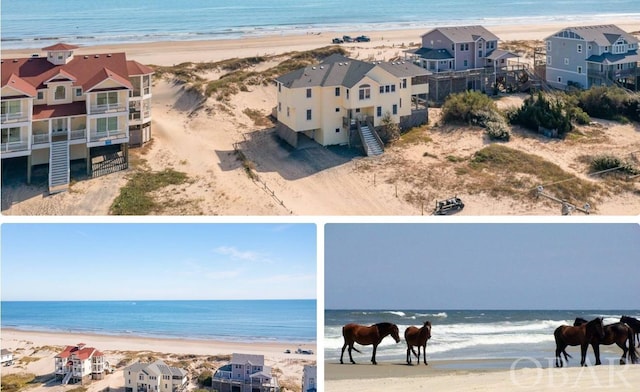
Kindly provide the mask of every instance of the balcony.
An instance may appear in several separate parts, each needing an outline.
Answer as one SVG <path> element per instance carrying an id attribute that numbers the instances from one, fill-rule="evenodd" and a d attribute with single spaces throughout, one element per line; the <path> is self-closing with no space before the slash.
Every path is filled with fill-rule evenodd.
<path id="1" fill-rule="evenodd" d="M 28 113 L 19 112 L 16 112 L 12 113 L 2 113 L 0 119 L 0 121 L 4 124 L 13 123 L 24 122 L 28 121 Z"/>
<path id="2" fill-rule="evenodd" d="M 127 108 L 124 104 L 116 103 L 110 104 L 104 104 L 91 106 L 90 110 L 90 114 L 116 113 L 122 112 L 126 112 Z"/>
<path id="3" fill-rule="evenodd" d="M 127 134 L 127 130 L 110 130 L 108 131 L 102 131 L 104 132 L 96 131 L 92 131 L 90 135 L 90 142 L 95 142 L 111 140 L 115 139 L 126 138 Z"/>
<path id="4" fill-rule="evenodd" d="M 86 139 L 86 129 L 79 129 L 77 130 L 72 130 L 70 133 L 70 140 L 75 140 Z"/>
<path id="5" fill-rule="evenodd" d="M 26 141 L 21 141 L 23 140 L 19 141 L 3 143 L 1 145 L 0 151 L 4 153 L 13 152 L 24 151 L 28 150 L 28 142 Z"/>

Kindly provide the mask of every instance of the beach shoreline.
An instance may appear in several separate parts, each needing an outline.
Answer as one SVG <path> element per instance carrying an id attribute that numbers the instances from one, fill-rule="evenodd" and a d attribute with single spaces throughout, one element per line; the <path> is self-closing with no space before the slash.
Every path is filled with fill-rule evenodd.
<path id="1" fill-rule="evenodd" d="M 81 55 L 95 53 L 126 52 L 128 58 L 145 64 L 162 65 L 173 65 L 185 62 L 214 62 L 236 57 L 241 58 L 262 55 L 278 55 L 293 51 L 303 51 L 331 45 L 332 38 L 347 34 L 355 36 L 365 32 L 371 38 L 371 42 L 344 44 L 345 48 L 366 50 L 383 46 L 401 48 L 419 44 L 421 35 L 429 31 L 430 27 L 412 27 L 404 29 L 382 30 L 381 29 L 363 30 L 356 27 L 342 30 L 316 31 L 312 27 L 289 34 L 270 34 L 206 40 L 170 40 L 149 42 L 102 44 L 82 46 L 75 52 Z M 555 22 L 488 25 L 488 29 L 499 37 L 501 41 L 522 40 L 541 40 L 566 26 L 595 24 L 592 22 L 570 23 L 566 21 L 553 21 Z M 637 30 L 640 23 L 640 17 L 618 15 L 613 18 L 607 19 L 606 24 L 614 24 L 626 31 L 632 32 Z M 4 59 L 29 57 L 39 51 L 33 48 L 3 49 L 0 56 Z"/>

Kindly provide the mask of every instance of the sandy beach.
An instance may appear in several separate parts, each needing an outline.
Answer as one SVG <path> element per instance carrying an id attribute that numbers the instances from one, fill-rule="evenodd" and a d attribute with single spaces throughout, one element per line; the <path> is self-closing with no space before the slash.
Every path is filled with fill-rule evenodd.
<path id="1" fill-rule="evenodd" d="M 68 345 L 73 345 L 82 342 L 105 353 L 105 359 L 113 366 L 124 360 L 128 361 L 161 359 L 170 364 L 175 363 L 188 364 L 192 379 L 196 377 L 206 363 L 222 366 L 226 363 L 225 358 L 233 353 L 243 353 L 264 355 L 266 364 L 278 375 L 279 379 L 287 385 L 299 385 L 301 381 L 303 365 L 316 363 L 316 344 L 303 344 L 280 342 L 267 343 L 255 342 L 237 342 L 202 340 L 150 338 L 146 337 L 67 333 L 39 332 L 3 328 L 1 332 L 1 347 L 14 353 L 14 366 L 0 368 L 3 374 L 22 373 L 26 372 L 41 376 L 53 373 L 54 357 Z M 102 380 L 88 384 L 88 392 L 100 391 L 107 386 L 114 388 L 122 387 L 122 366 Z M 313 355 L 294 353 L 298 347 L 313 350 Z M 45 386 L 38 386 L 28 389 L 35 392 L 47 390 Z M 290 350 L 290 355 L 284 352 Z M 60 387 L 64 389 L 72 386 Z"/>
<path id="2" fill-rule="evenodd" d="M 622 366 L 616 365 L 605 365 L 594 367 L 549 368 L 547 363 L 536 363 L 523 359 L 531 367 L 514 370 L 446 370 L 447 365 L 466 366 L 472 368 L 475 364 L 461 361 L 431 361 L 429 366 L 408 366 L 403 363 L 380 363 L 376 366 L 365 364 L 351 365 L 325 364 L 325 392 L 348 391 L 352 392 L 379 391 L 492 391 L 545 391 L 574 390 L 614 390 L 629 391 L 636 390 L 640 379 L 637 365 Z"/>
<path id="3" fill-rule="evenodd" d="M 389 216 L 429 215 L 436 201 L 456 195 L 463 199 L 466 208 L 458 215 L 560 215 L 560 206 L 551 201 L 533 198 L 526 190 L 496 195 L 484 189 L 473 190 L 467 185 L 475 179 L 470 175 L 460 177 L 469 158 L 488 143 L 481 129 L 457 126 L 439 126 L 440 108 L 430 108 L 429 125 L 417 142 L 388 147 L 379 159 L 364 158 L 356 151 L 318 147 L 297 151 L 289 149 L 278 140 L 272 125 L 260 123 L 246 113 L 257 113 L 265 119 L 276 105 L 277 93 L 272 83 L 245 86 L 227 99 L 207 98 L 186 89 L 169 78 L 156 78 L 152 90 L 152 141 L 143 148 L 130 149 L 131 161 L 141 163 L 145 170 L 160 171 L 169 168 L 188 174 L 188 182 L 168 187 L 153 195 L 159 206 L 154 215 L 352 215 Z M 589 177 L 584 154 L 612 153 L 636 159 L 640 148 L 640 127 L 636 124 L 625 124 L 595 119 L 595 126 L 583 126 L 576 140 L 552 140 L 515 128 L 507 147 L 538 156 L 561 167 L 570 176 L 601 185 L 601 190 L 588 201 L 595 215 L 640 215 L 640 184 L 632 181 L 624 184 L 622 193 L 602 179 Z M 345 34 L 358 35 L 359 31 L 307 32 L 296 35 L 265 36 L 212 41 L 161 42 L 87 47 L 78 49 L 79 54 L 125 51 L 128 57 L 145 64 L 172 65 L 187 62 L 209 62 L 260 55 L 271 59 L 246 69 L 260 74 L 287 58 L 285 53 L 315 49 L 330 45 L 331 38 Z M 136 167 L 135 163 L 130 170 L 72 183 L 70 191 L 48 196 L 46 189 L 46 167 L 32 186 L 19 182 L 2 187 L 2 213 L 6 215 L 108 215 L 112 203 Z M 358 59 L 387 60 L 403 56 L 403 50 L 419 42 L 426 29 L 367 32 L 372 42 L 342 44 L 349 56 Z M 505 42 L 528 41 L 529 46 L 566 26 L 563 22 L 538 25 L 487 26 Z M 640 18 L 622 17 L 601 22 L 615 24 L 629 32 L 638 31 Z M 504 95 L 496 102 L 501 109 L 520 105 L 527 94 Z M 34 50 L 3 50 L 2 58 L 30 56 Z M 235 152 L 238 147 L 255 174 L 250 178 Z M 213 70 L 200 73 L 205 80 L 216 80 L 226 72 Z M 587 200 L 569 200 L 581 207 Z M 528 54 L 519 61 L 532 62 Z"/>

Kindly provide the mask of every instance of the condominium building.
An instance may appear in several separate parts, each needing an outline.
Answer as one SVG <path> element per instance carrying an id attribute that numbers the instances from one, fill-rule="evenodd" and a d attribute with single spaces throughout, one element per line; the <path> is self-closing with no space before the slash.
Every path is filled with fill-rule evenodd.
<path id="1" fill-rule="evenodd" d="M 3 165 L 13 165 L 26 166 L 28 184 L 31 180 L 32 167 L 38 165 L 48 165 L 49 173 L 48 185 L 51 193 L 68 188 L 71 160 L 85 160 L 88 175 L 99 175 L 105 172 L 91 166 L 94 160 L 103 164 L 106 159 L 111 171 L 127 168 L 128 163 L 128 148 L 130 144 L 139 145 L 149 140 L 151 136 L 151 81 L 152 69 L 135 61 L 127 60 L 125 53 L 111 53 L 84 55 L 76 55 L 77 46 L 61 43 L 41 49 L 45 55 L 35 54 L 27 58 L 3 58 L 1 66 L 1 156 Z"/>
<path id="2" fill-rule="evenodd" d="M 279 388 L 277 378 L 272 376 L 270 367 L 264 365 L 264 356 L 260 355 L 233 353 L 230 363 L 216 370 L 212 378 L 212 387 L 219 392 L 278 392 Z"/>
<path id="3" fill-rule="evenodd" d="M 92 347 L 87 347 L 84 343 L 80 343 L 74 346 L 68 346 L 60 353 L 56 355 L 54 359 L 55 363 L 54 373 L 57 379 L 61 380 L 62 384 L 75 383 L 84 384 L 90 380 L 98 380 L 103 378 L 105 373 L 105 361 L 103 353 Z"/>

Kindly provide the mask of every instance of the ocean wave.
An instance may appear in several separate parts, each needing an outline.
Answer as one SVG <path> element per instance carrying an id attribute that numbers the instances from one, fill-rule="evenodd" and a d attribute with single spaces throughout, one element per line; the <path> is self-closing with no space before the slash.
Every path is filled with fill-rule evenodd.
<path id="1" fill-rule="evenodd" d="M 456 334 L 480 335 L 487 334 L 498 334 L 518 332 L 529 331 L 533 332 L 545 330 L 552 331 L 560 325 L 572 325 L 573 321 L 569 322 L 568 320 L 561 321 L 555 320 L 539 320 L 541 321 L 521 322 L 506 322 L 486 323 L 464 324 L 454 324 L 434 325 L 432 329 L 432 334 L 438 333 L 447 334 L 451 333 Z"/>

